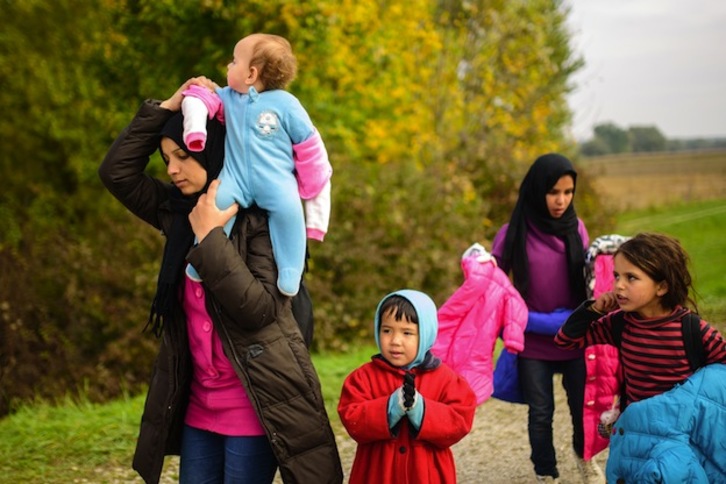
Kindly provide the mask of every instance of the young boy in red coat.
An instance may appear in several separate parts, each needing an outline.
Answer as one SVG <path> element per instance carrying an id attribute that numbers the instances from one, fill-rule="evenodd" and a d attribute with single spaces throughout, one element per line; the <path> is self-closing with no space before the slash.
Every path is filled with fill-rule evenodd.
<path id="1" fill-rule="evenodd" d="M 370 361 L 352 372 L 345 380 L 338 408 L 339 415 L 348 432 L 358 445 L 350 476 L 349 483 L 404 484 L 412 483 L 447 484 L 456 482 L 455 462 L 450 447 L 468 434 L 472 427 L 476 406 L 476 397 L 468 383 L 429 351 L 436 339 L 438 327 L 436 305 L 427 295 L 415 290 L 400 290 L 388 295 L 379 303 L 375 316 L 375 339 L 381 354 L 374 355 Z"/>

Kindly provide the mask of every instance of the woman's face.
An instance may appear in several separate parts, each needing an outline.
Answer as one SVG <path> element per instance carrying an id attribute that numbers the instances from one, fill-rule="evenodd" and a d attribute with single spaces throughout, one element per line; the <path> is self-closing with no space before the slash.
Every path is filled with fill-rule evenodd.
<path id="1" fill-rule="evenodd" d="M 162 156 L 167 167 L 167 172 L 173 184 L 186 196 L 192 195 L 198 193 L 205 187 L 207 180 L 207 173 L 205 168 L 194 158 L 190 155 L 175 142 L 171 138 L 163 137 L 161 141 L 161 146 Z"/>
<path id="2" fill-rule="evenodd" d="M 571 203 L 574 195 L 575 186 L 573 177 L 570 175 L 563 175 L 551 189 L 546 193 L 546 202 L 549 213 L 553 218 L 557 219 L 561 218 Z"/>

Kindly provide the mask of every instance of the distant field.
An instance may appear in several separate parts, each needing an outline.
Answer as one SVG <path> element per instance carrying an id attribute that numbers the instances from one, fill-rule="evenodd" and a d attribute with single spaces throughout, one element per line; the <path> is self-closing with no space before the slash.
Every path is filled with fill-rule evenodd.
<path id="1" fill-rule="evenodd" d="M 592 178 L 595 188 L 603 195 L 608 204 L 619 210 L 631 210 L 678 203 L 717 199 L 726 199 L 726 149 L 716 151 L 696 151 L 669 153 L 654 153 L 613 155 L 580 159 L 579 165 L 587 175 Z"/>

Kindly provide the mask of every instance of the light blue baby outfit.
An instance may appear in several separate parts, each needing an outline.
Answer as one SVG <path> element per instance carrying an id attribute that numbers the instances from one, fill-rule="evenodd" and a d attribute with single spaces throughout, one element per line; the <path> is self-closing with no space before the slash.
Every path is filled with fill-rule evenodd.
<path id="1" fill-rule="evenodd" d="M 246 208 L 256 204 L 269 213 L 270 236 L 274 255 L 278 269 L 278 287 L 282 293 L 291 296 L 297 293 L 305 264 L 306 242 L 305 216 L 294 172 L 293 147 L 311 137 L 316 131 L 308 114 L 295 96 L 284 90 L 272 90 L 259 93 L 252 87 L 247 94 L 239 93 L 228 87 L 216 89 L 222 101 L 227 129 L 225 148 L 225 162 L 219 177 L 220 181 L 216 202 L 219 209 L 225 209 L 236 202 L 242 207 Z M 192 266 L 187 265 L 187 274 L 195 280 L 201 279 Z M 234 224 L 234 218 L 223 227 L 228 236 Z"/>

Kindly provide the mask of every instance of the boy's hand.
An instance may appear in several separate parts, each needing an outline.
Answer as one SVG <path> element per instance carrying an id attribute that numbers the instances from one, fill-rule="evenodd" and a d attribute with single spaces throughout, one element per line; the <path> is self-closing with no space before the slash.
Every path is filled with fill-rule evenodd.
<path id="1" fill-rule="evenodd" d="M 600 294 L 592 305 L 591 309 L 598 313 L 602 314 L 606 314 L 619 308 L 615 294 L 611 291 Z"/>

